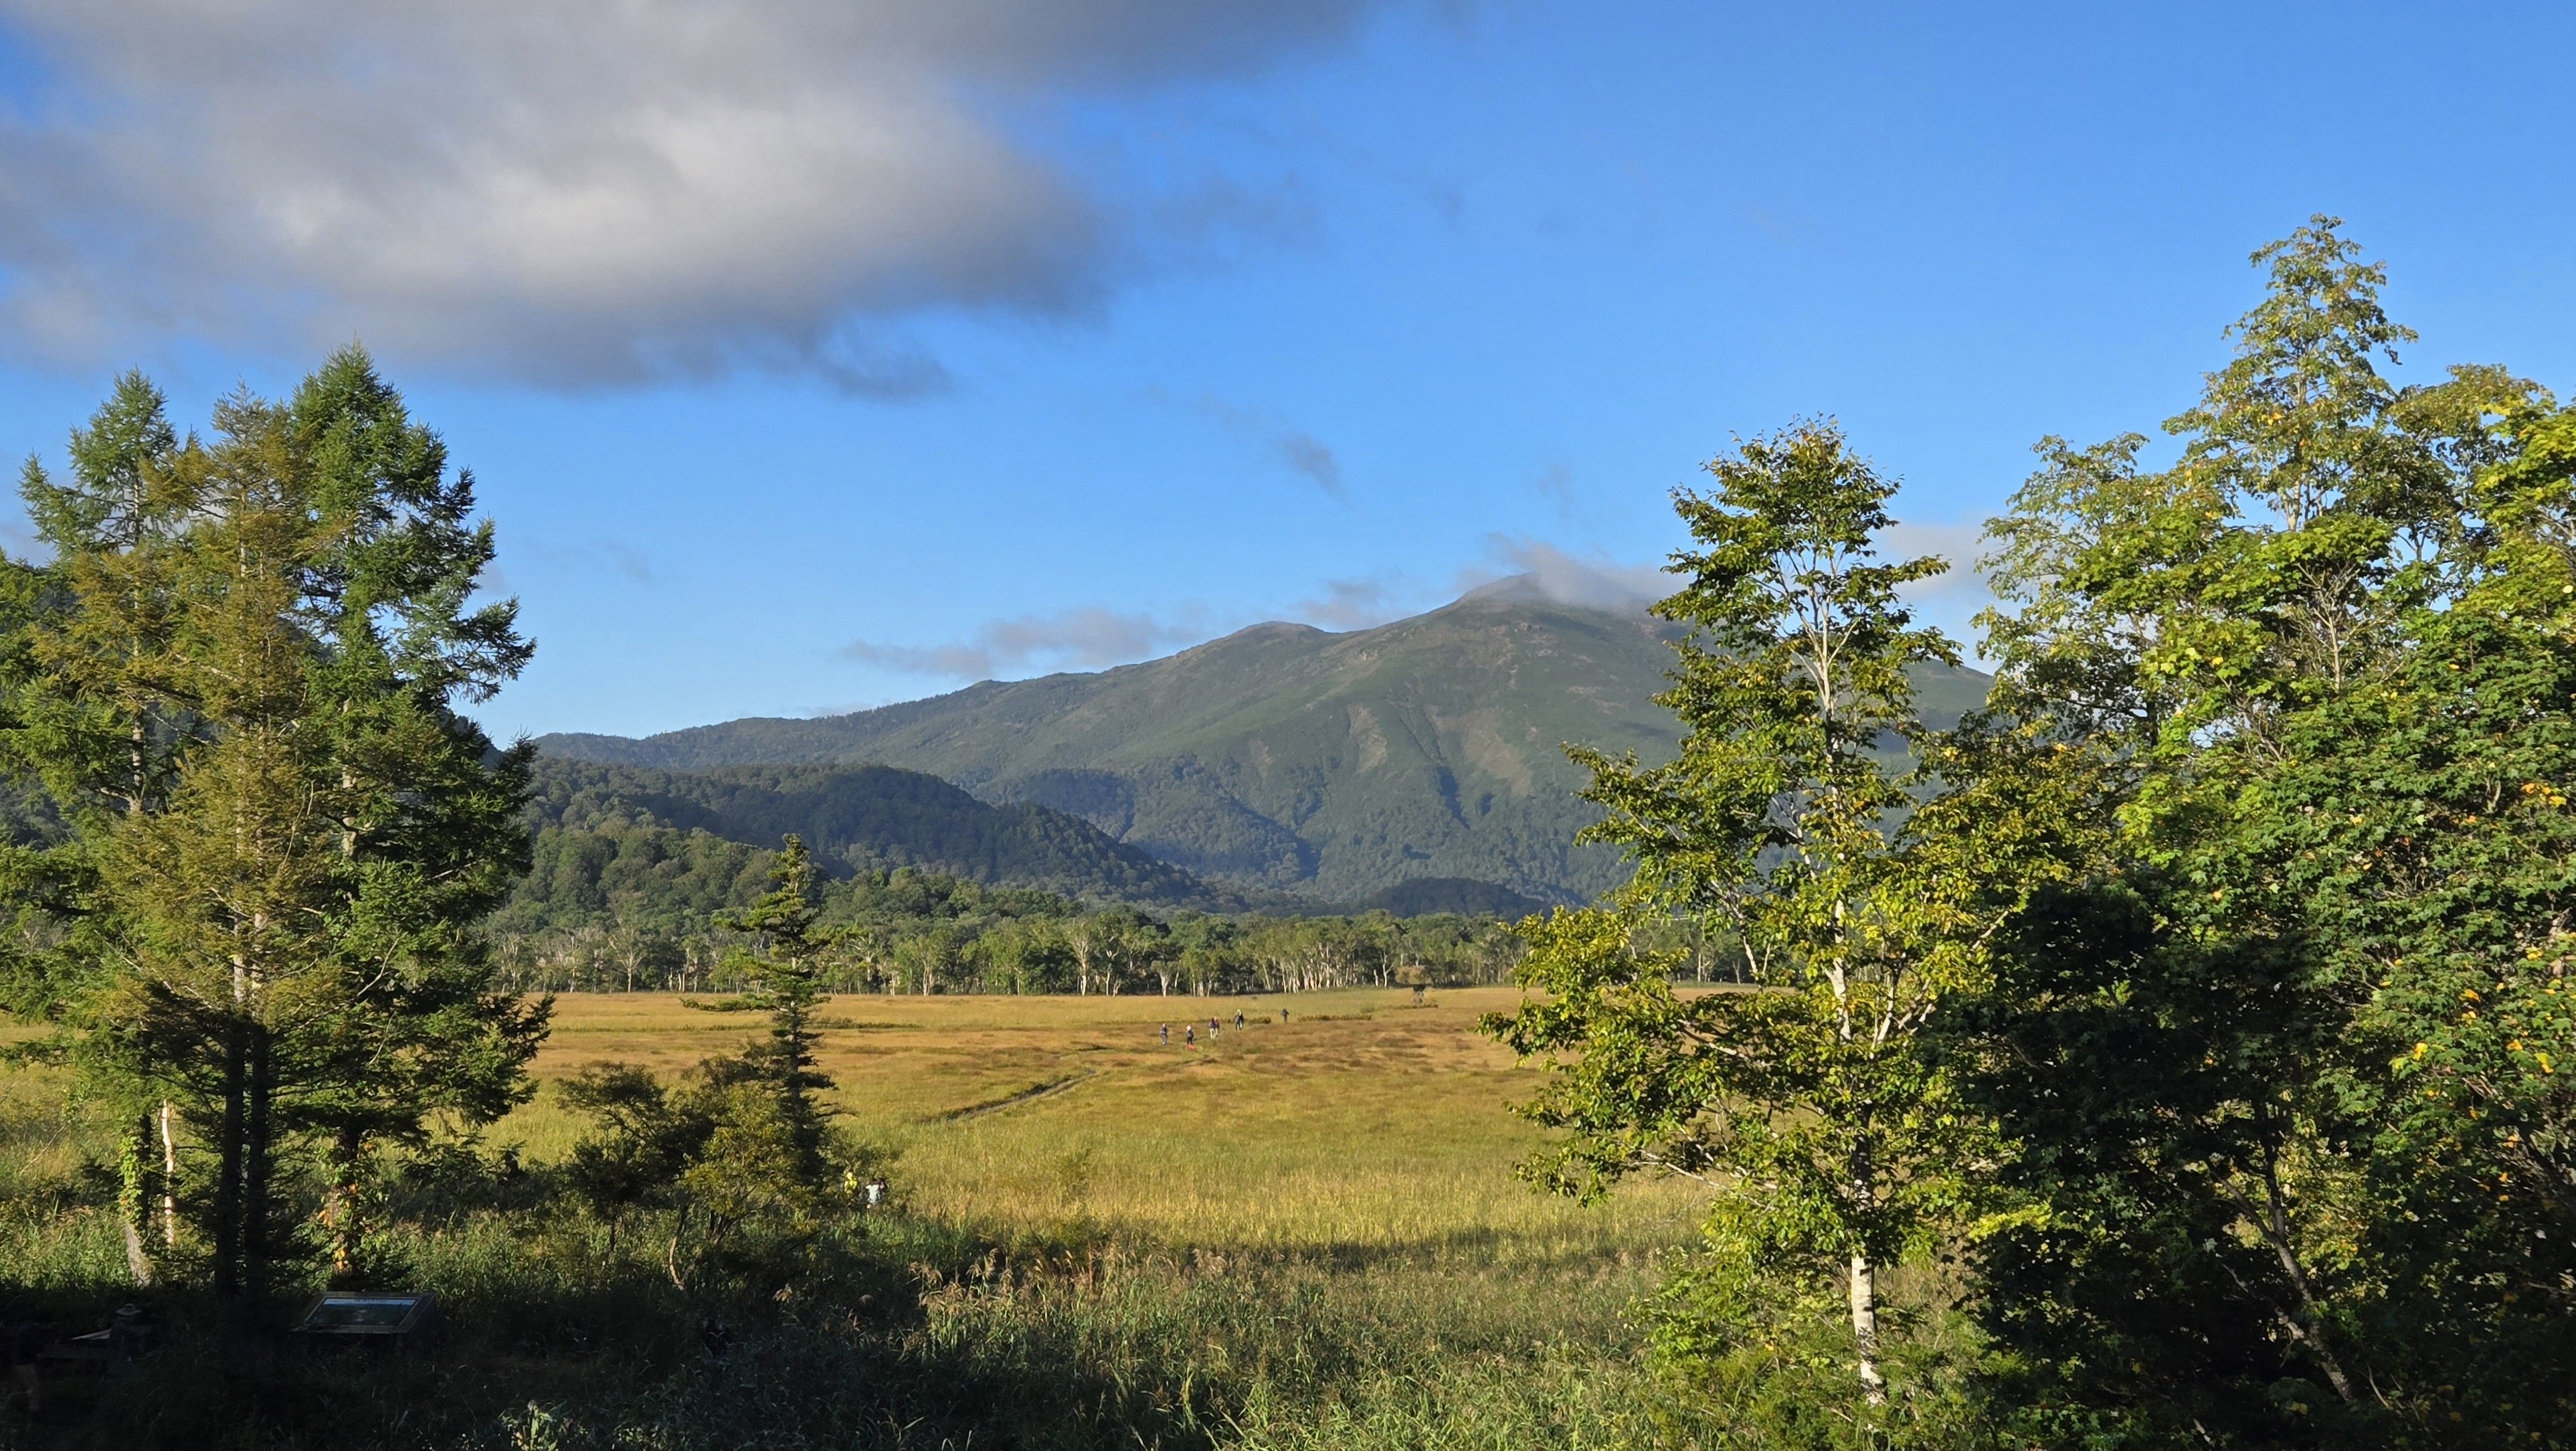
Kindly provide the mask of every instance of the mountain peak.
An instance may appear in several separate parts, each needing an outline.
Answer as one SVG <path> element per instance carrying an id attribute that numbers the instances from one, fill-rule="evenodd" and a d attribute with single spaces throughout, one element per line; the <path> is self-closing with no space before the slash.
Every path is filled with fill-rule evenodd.
<path id="1" fill-rule="evenodd" d="M 1667 687 L 1672 630 L 1647 617 L 1641 581 L 1562 567 L 1498 579 L 1437 611 L 1343 634 L 1286 622 L 1268 622 L 1160 659 L 1100 672 L 981 684 L 947 695 L 826 720 L 744 720 L 630 742 L 598 737 L 541 737 L 540 750 L 561 757 L 698 772 L 719 766 L 880 763 L 944 777 L 987 801 L 1036 803 L 1079 817 L 1117 840 L 1202 877 L 1350 902 L 1420 879 L 1484 883 L 1545 902 L 1587 899 L 1615 882 L 1623 869 L 1615 850 L 1572 841 L 1598 814 L 1578 794 L 1586 775 L 1565 756 L 1566 744 L 1668 759 L 1681 728 L 1654 698 Z M 1954 713 L 1982 698 L 1984 677 L 1956 670 L 1923 681 L 1926 716 Z"/>
<path id="2" fill-rule="evenodd" d="M 1562 559 L 1547 561 L 1544 566 L 1498 578 L 1470 589 L 1456 603 L 1495 601 L 1585 609 L 1618 614 L 1641 614 L 1669 589 L 1659 588 L 1660 576 L 1654 572 L 1600 568 Z"/>

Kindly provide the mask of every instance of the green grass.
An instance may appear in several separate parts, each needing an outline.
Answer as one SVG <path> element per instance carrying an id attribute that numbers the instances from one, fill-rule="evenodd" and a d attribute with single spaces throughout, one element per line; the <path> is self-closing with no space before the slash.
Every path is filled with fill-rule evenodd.
<path id="1" fill-rule="evenodd" d="M 439 1341 L 406 1357 L 333 1355 L 216 1335 L 209 1306 L 181 1292 L 153 1291 L 155 1312 L 183 1332 L 158 1359 L 115 1384 L 65 1382 L 46 1426 L 0 1417 L 0 1446 L 1312 1447 L 1690 1444 L 1696 1437 L 1669 1387 L 1644 1367 L 1631 1309 L 1690 1231 L 1691 1199 L 1645 1186 L 1592 1210 L 1535 1194 L 1509 1174 L 1536 1136 L 1505 1110 L 1535 1079 L 1471 1029 L 1507 992 L 1438 992 L 1419 1010 L 1404 991 L 1334 993 L 1241 1003 L 1258 1025 L 1236 1033 L 1227 999 L 840 998 L 825 1058 L 852 1126 L 894 1149 L 898 1213 L 863 1217 L 809 1245 L 747 1255 L 680 1288 L 666 1266 L 667 1225 L 629 1225 L 612 1253 L 605 1229 L 547 1193 L 546 1170 L 580 1131 L 549 1090 L 489 1133 L 485 1153 L 516 1145 L 531 1173 L 468 1193 L 424 1183 L 403 1189 L 389 1277 L 440 1291 L 448 1312 Z M 60 1075 L 19 1068 L 0 1084 L 0 1127 L 16 1154 L 0 1269 L 26 1304 L 72 1325 L 129 1298 L 97 1125 L 64 1108 Z M 551 1081 L 592 1062 L 623 1058 L 670 1073 L 741 1043 L 753 1023 L 644 995 L 567 998 L 538 1073 Z M 696 1331 L 710 1314 L 734 1329 L 733 1354 L 711 1362 Z M 1182 1047 L 1181 1023 L 1223 1020 L 1212 1046 Z"/>

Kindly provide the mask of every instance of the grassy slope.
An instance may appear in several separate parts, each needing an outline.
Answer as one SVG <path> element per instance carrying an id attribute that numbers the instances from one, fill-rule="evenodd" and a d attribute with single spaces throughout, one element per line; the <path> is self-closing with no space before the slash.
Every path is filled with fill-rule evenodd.
<path id="1" fill-rule="evenodd" d="M 1282 624 L 1261 625 L 1172 657 L 1104 672 L 979 685 L 945 696 L 827 720 L 744 720 L 632 741 L 587 735 L 544 738 L 552 754 L 689 769 L 750 762 L 877 761 L 940 775 L 993 799 L 1034 801 L 1079 814 L 1120 840 L 1197 872 L 1355 900 L 1417 877 L 1471 877 L 1548 899 L 1591 896 L 1619 875 L 1611 852 L 1568 844 L 1591 814 L 1574 793 L 1584 778 L 1562 755 L 1567 742 L 1650 756 L 1669 751 L 1676 725 L 1652 700 L 1671 661 L 1665 629 L 1649 619 L 1559 604 L 1507 583 L 1428 614 L 1347 635 Z M 1926 714 L 1944 720 L 1982 695 L 1983 676 L 1941 671 L 1924 678 Z"/>

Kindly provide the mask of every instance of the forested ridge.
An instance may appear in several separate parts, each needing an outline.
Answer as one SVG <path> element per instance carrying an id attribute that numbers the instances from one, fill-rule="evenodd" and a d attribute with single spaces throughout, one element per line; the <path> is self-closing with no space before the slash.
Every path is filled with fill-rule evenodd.
<path id="1" fill-rule="evenodd" d="M 824 960 L 825 979 L 842 991 L 1202 992 L 1392 981 L 1399 972 L 1444 981 L 1498 981 L 1518 954 L 1499 921 L 1539 905 L 1480 883 L 1426 880 L 1350 909 L 1258 898 L 1265 911 L 1110 841 L 1085 824 L 1035 806 L 989 806 L 932 777 L 880 767 L 739 768 L 694 774 L 539 760 L 532 775 L 530 870 L 487 925 L 505 981 L 542 989 L 738 988 L 744 976 L 723 966 L 730 938 L 718 921 L 761 897 L 788 836 L 806 842 L 823 919 L 848 930 Z"/>
<path id="2" fill-rule="evenodd" d="M 1027 803 L 991 805 L 936 777 L 882 766 L 732 767 L 703 772 L 675 772 L 541 757 L 535 762 L 529 818 L 536 831 L 567 841 L 611 824 L 648 824 L 773 849 L 790 833 L 803 837 L 827 877 L 908 865 L 985 882 L 1040 886 L 1082 897 L 1209 910 L 1242 909 L 1245 895 L 1217 889 L 1066 814 Z"/>
<path id="3" fill-rule="evenodd" d="M 1657 753 L 1669 749 L 1674 721 L 1658 703 L 1674 628 L 1645 614 L 1642 601 L 1561 600 L 1527 577 L 1511 577 L 1422 615 L 1340 635 L 1290 623 L 1261 624 L 1163 659 L 1101 672 L 982 684 L 930 699 L 820 720 L 740 719 L 636 740 L 592 735 L 541 736 L 545 756 L 693 771 L 760 765 L 879 763 L 932 773 L 995 802 L 1037 802 L 1080 817 L 1122 843 L 1238 891 L 1292 894 L 1325 903 L 1362 902 L 1424 877 L 1488 882 L 1539 902 L 1583 901 L 1619 879 L 1618 854 L 1575 838 L 1595 818 L 1565 745 Z M 1923 671 L 1925 709 L 1950 720 L 1983 698 L 1983 674 L 1936 664 Z"/>

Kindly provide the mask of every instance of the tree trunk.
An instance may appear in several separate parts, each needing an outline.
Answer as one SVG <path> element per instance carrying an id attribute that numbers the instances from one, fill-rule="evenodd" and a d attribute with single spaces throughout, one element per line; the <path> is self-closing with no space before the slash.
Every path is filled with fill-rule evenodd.
<path id="1" fill-rule="evenodd" d="M 161 1104 L 159 1114 L 159 1131 L 163 1165 L 161 1209 L 164 1246 L 175 1246 L 177 1236 L 176 1189 L 178 1166 L 176 1154 L 172 1104 L 166 1098 Z"/>
<path id="2" fill-rule="evenodd" d="M 273 1137 L 272 1111 L 274 1066 L 266 1033 L 256 1023 L 251 1027 L 242 1197 L 243 1299 L 255 1311 L 264 1305 L 270 1288 L 271 1261 Z"/>
<path id="3" fill-rule="evenodd" d="M 130 1275 L 137 1287 L 148 1288 L 154 1283 L 150 1262 L 144 1247 L 141 1229 L 134 1219 L 129 1218 L 122 1222 L 124 1249 Z"/>
<path id="4" fill-rule="evenodd" d="M 224 1024 L 223 1105 L 217 1138 L 217 1173 L 212 1205 L 213 1290 L 219 1299 L 237 1299 L 241 1288 L 241 1214 L 246 1085 L 245 1022 L 237 1015 Z"/>
<path id="5" fill-rule="evenodd" d="M 354 1279 L 363 1233 L 359 1204 L 361 1163 L 365 1145 L 358 1128 L 344 1125 L 335 1138 L 330 1163 L 330 1177 L 322 1217 L 331 1250 L 331 1283 L 344 1286 Z"/>
<path id="6" fill-rule="evenodd" d="M 152 1145 L 152 1123 L 149 1115 L 140 1115 L 132 1122 L 129 1140 L 120 1162 L 121 1176 L 119 1204 L 123 1246 L 131 1278 L 138 1287 L 149 1287 L 153 1279 L 151 1263 L 144 1246 L 143 1227 L 152 1210 L 150 1152 Z"/>
<path id="7" fill-rule="evenodd" d="M 1856 1253 L 1851 1257 L 1849 1275 L 1849 1305 L 1858 1356 L 1859 1375 L 1866 1399 L 1871 1406 L 1883 1406 L 1886 1400 L 1885 1382 L 1878 1365 L 1879 1345 L 1873 1263 L 1867 1256 Z"/>

